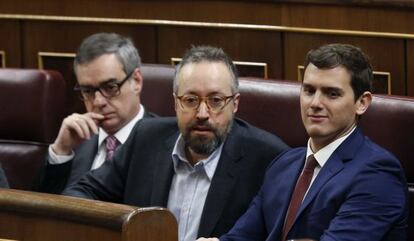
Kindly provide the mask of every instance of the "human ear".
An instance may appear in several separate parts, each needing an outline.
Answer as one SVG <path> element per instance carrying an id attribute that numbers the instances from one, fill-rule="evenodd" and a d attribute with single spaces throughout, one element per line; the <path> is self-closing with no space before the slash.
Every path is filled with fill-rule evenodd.
<path id="1" fill-rule="evenodd" d="M 367 91 L 365 91 L 358 99 L 356 102 L 356 113 L 357 115 L 361 115 L 365 113 L 365 112 L 368 108 L 370 105 L 372 101 L 372 96 L 371 92 Z"/>

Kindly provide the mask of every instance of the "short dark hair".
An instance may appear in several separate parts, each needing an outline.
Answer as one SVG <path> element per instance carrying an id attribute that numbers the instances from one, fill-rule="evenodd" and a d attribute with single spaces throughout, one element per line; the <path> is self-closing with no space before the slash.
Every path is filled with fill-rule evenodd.
<path id="1" fill-rule="evenodd" d="M 78 65 L 86 64 L 101 56 L 105 54 L 114 54 L 122 65 L 123 69 L 126 74 L 130 73 L 141 66 L 141 59 L 138 52 L 131 39 L 127 38 L 115 33 L 96 33 L 84 39 L 81 44 L 76 54 L 74 62 L 74 66 L 75 70 Z"/>
<path id="2" fill-rule="evenodd" d="M 223 49 L 211 46 L 193 46 L 188 50 L 187 50 L 183 57 L 181 61 L 177 66 L 175 72 L 174 82 L 173 87 L 174 93 L 176 93 L 178 88 L 178 77 L 180 73 L 182 68 L 187 64 L 192 63 L 199 63 L 203 61 L 214 62 L 223 62 L 226 66 L 231 74 L 233 79 L 233 84 L 231 88 L 233 93 L 233 94 L 238 92 L 239 84 L 238 79 L 238 75 L 237 70 L 232 60 L 223 50 Z"/>
<path id="3" fill-rule="evenodd" d="M 351 86 L 354 92 L 356 101 L 365 91 L 372 91 L 372 81 L 373 79 L 372 68 L 367 55 L 363 53 L 361 49 L 349 44 L 344 44 L 336 43 L 332 44 L 324 45 L 316 49 L 313 49 L 308 52 L 305 61 L 305 69 L 311 63 L 320 69 L 329 69 L 341 66 L 348 70 L 351 76 Z"/>

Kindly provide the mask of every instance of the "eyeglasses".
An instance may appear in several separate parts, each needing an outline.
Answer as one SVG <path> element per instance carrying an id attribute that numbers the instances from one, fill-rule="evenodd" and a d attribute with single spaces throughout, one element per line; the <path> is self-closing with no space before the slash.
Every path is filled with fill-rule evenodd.
<path id="1" fill-rule="evenodd" d="M 112 80 L 102 83 L 97 87 L 91 86 L 84 86 L 77 84 L 75 85 L 74 90 L 80 92 L 80 96 L 81 100 L 85 101 L 88 100 L 94 100 L 96 91 L 99 91 L 104 97 L 109 99 L 117 96 L 121 93 L 120 89 L 125 82 L 132 76 L 133 72 L 132 70 L 125 78 L 119 82 L 112 81 Z"/>
<path id="2" fill-rule="evenodd" d="M 206 103 L 208 110 L 212 112 L 213 113 L 217 113 L 223 110 L 224 108 L 236 95 L 235 94 L 230 96 L 213 95 L 205 97 L 201 97 L 194 95 L 188 95 L 176 96 L 177 100 L 178 99 L 183 110 L 187 111 L 191 111 L 198 110 L 202 101 Z"/>

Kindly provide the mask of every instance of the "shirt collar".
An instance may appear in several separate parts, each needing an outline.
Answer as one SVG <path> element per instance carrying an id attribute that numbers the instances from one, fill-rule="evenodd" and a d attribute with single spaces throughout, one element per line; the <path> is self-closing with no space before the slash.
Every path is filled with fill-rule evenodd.
<path id="1" fill-rule="evenodd" d="M 343 136 L 337 139 L 321 149 L 315 153 L 312 150 L 310 144 L 310 138 L 308 141 L 307 148 L 306 159 L 311 155 L 313 154 L 319 165 L 322 168 L 335 150 L 341 145 L 343 141 L 348 138 L 349 135 L 353 133 L 356 128 L 356 126 L 354 126 L 350 132 Z"/>
<path id="2" fill-rule="evenodd" d="M 129 122 L 117 132 L 114 135 L 121 144 L 124 144 L 136 123 L 143 118 L 145 112 L 144 108 L 140 103 L 140 110 L 136 116 Z M 104 141 L 108 135 L 108 134 L 104 129 L 100 127 L 99 130 L 98 146 L 100 146 Z"/>
<path id="3" fill-rule="evenodd" d="M 218 147 L 218 148 L 205 159 L 204 159 L 197 163 L 191 169 L 196 170 L 200 168 L 203 168 L 206 174 L 210 180 L 211 181 L 215 172 L 222 150 L 224 142 Z M 180 165 L 184 165 L 191 166 L 191 165 L 187 159 L 185 153 L 185 146 L 184 141 L 181 134 L 180 134 L 174 146 L 172 154 L 173 166 L 174 166 L 174 170 L 176 173 Z"/>

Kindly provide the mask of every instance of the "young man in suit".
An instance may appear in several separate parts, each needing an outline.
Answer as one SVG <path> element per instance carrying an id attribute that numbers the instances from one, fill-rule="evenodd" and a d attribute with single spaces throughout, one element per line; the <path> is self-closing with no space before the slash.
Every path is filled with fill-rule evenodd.
<path id="1" fill-rule="evenodd" d="M 331 44 L 310 51 L 306 57 L 304 79 L 301 90 L 300 99 L 302 121 L 310 138 L 306 148 L 296 148 L 283 154 L 272 163 L 267 171 L 262 187 L 247 211 L 227 234 L 220 237 L 220 241 L 250 241 L 270 240 L 275 241 L 307 238 L 322 241 L 347 240 L 364 241 L 381 241 L 406 240 L 407 220 L 407 190 L 406 181 L 399 162 L 391 153 L 372 142 L 356 124 L 371 103 L 372 70 L 367 58 L 359 49 L 351 45 Z"/>
<path id="2" fill-rule="evenodd" d="M 221 49 L 207 46 L 192 47 L 185 55 L 177 68 L 174 83 L 174 93 L 176 118 L 156 118 L 141 121 L 129 139 L 114 156 L 113 161 L 106 163 L 99 169 L 91 172 L 73 186 L 65 190 L 64 194 L 140 206 L 161 206 L 169 208 L 178 220 L 180 241 L 193 241 L 198 237 L 209 235 L 220 235 L 228 231 L 243 212 L 247 209 L 248 205 L 259 189 L 268 163 L 276 156 L 288 147 L 277 137 L 234 117 L 239 105 L 238 79 L 235 67 L 230 59 Z"/>
<path id="3" fill-rule="evenodd" d="M 141 60 L 137 50 L 130 39 L 124 37 L 114 33 L 96 33 L 84 39 L 77 52 L 74 63 L 74 68 L 78 83 L 75 88 L 79 93 L 85 105 L 87 112 L 83 114 L 75 113 L 64 119 L 57 137 L 49 149 L 45 174 L 39 190 L 51 193 L 61 193 L 66 186 L 74 183 L 89 170 L 99 168 L 105 160 L 109 159 L 115 148 L 125 142 L 137 122 L 144 117 L 150 117 L 154 115 L 146 112 L 140 101 L 140 95 L 143 81 L 140 70 Z"/>

